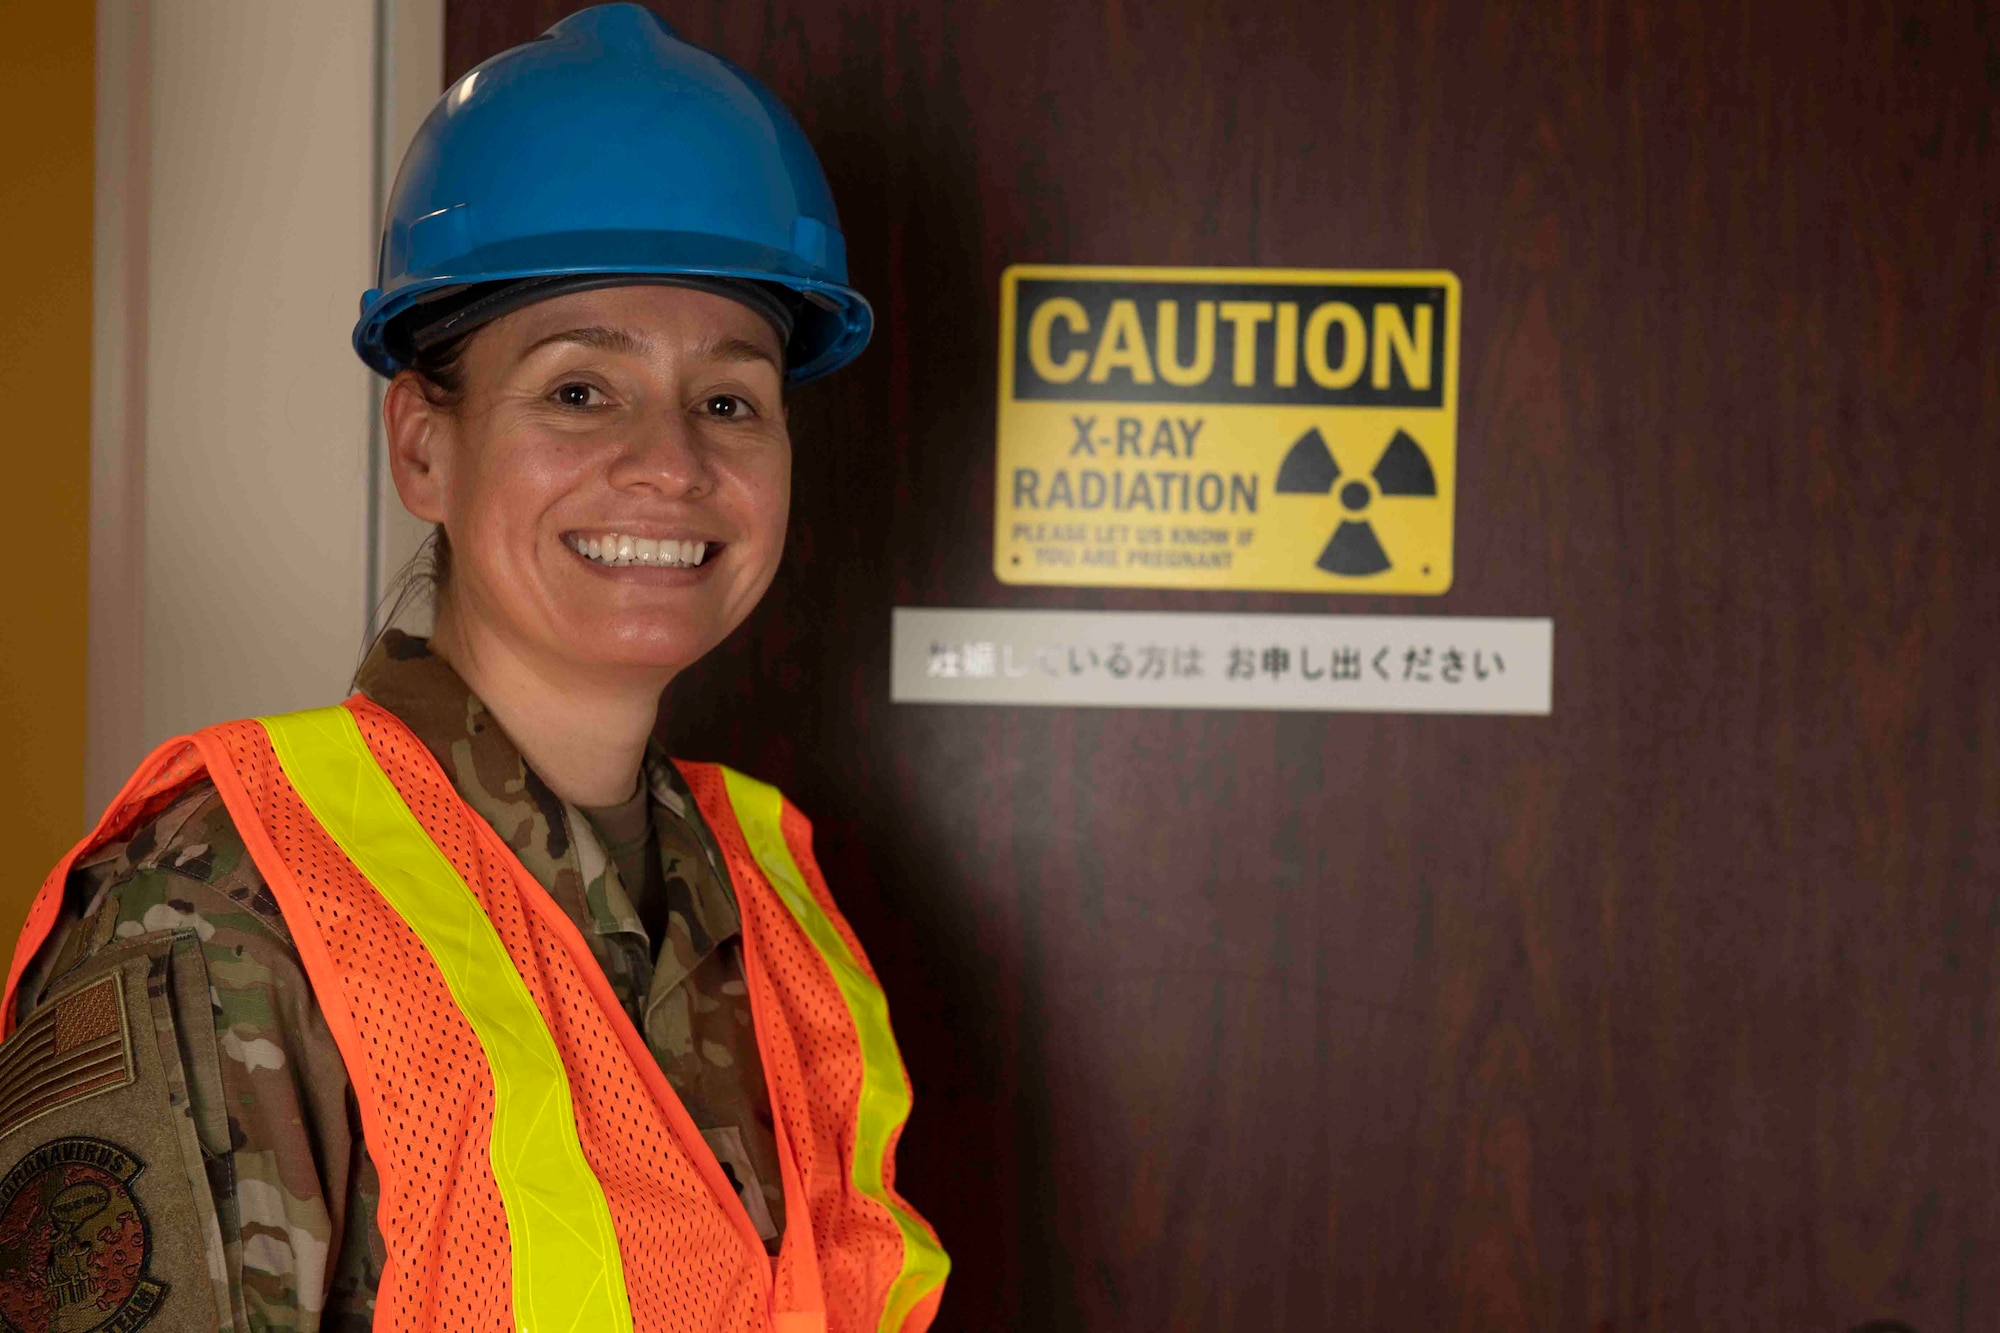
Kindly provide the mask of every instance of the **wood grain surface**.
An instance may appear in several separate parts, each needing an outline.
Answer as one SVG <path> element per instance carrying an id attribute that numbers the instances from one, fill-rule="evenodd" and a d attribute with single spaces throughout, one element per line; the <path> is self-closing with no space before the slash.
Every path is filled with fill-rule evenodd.
<path id="1" fill-rule="evenodd" d="M 2000 18 L 1989 4 L 1198 3 L 772 0 L 658 5 L 680 32 L 755 71 L 792 106 L 824 157 L 879 334 L 855 368 L 794 400 L 797 497 L 788 565 L 754 621 L 670 693 L 666 729 L 679 752 L 723 759 L 781 784 L 815 817 L 828 873 L 887 985 L 917 1095 L 899 1178 L 956 1256 L 939 1328 L 982 1330 L 1519 1330 L 2000 1328 L 2000 556 L 1994 538 L 1999 420 Z M 989 574 L 998 278 L 1009 261 L 1452 268 L 1465 286 L 1456 587 L 1439 600 L 1006 589 Z M 1553 615 L 1556 713 L 1545 719 L 893 707 L 886 696 L 891 605 Z M 574 4 L 451 0 L 447 74 L 534 35 Z"/>

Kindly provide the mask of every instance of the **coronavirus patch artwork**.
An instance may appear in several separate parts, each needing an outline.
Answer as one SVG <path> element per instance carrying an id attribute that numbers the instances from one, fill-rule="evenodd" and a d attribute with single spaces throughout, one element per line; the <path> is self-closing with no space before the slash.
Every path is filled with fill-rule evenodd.
<path id="1" fill-rule="evenodd" d="M 1133 268 L 1015 265 L 1002 276 L 994 570 L 1009 583 L 1438 594 L 1452 584 L 1460 286 L 1450 272 Z"/>
<path id="2" fill-rule="evenodd" d="M 96 1138 L 72 1136 L 53 1140 L 30 1151 L 0 1182 L 0 1322 L 9 1330 L 48 1330 L 52 1333 L 130 1333 L 147 1323 L 160 1307 L 167 1287 L 149 1275 L 151 1231 L 130 1185 L 145 1167 L 135 1156 L 116 1145 Z"/>

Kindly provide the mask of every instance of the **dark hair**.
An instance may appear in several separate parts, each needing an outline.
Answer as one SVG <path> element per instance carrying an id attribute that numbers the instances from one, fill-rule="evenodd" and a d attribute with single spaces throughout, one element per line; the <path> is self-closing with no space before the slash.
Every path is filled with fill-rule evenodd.
<path id="1" fill-rule="evenodd" d="M 416 375 L 426 399 L 435 407 L 454 411 L 463 399 L 465 384 L 464 356 L 475 329 L 422 350 L 412 352 L 407 362 L 407 368 Z"/>
<path id="2" fill-rule="evenodd" d="M 395 574 L 375 609 L 363 647 L 362 658 L 366 658 L 383 635 L 400 621 L 408 606 L 422 598 L 428 599 L 434 611 L 438 595 L 443 589 L 449 569 L 450 547 L 442 524 L 435 526 L 416 551 Z"/>

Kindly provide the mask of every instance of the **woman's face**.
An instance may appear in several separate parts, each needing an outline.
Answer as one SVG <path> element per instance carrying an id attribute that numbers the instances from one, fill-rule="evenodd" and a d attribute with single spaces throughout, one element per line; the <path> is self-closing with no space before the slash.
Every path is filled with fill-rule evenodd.
<path id="1" fill-rule="evenodd" d="M 476 652 L 490 644 L 522 659 L 580 672 L 670 676 L 711 650 L 749 614 L 770 584 L 781 556 L 789 505 L 790 447 L 781 396 L 782 350 L 777 330 L 745 306 L 716 295 L 668 286 L 634 286 L 563 295 L 516 311 L 473 334 L 463 354 L 463 398 L 452 410 L 431 406 L 407 373 L 393 385 L 385 411 L 398 490 L 414 515 L 446 526 L 453 560 L 439 630 Z"/>

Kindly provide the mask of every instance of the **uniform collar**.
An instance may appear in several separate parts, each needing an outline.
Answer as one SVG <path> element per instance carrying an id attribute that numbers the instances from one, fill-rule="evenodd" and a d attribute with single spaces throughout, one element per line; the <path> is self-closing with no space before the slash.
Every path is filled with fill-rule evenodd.
<path id="1" fill-rule="evenodd" d="M 427 640 L 390 628 L 379 638 L 355 677 L 356 688 L 404 722 L 433 755 L 462 798 L 485 820 L 572 918 L 601 934 L 645 934 L 617 871 L 580 810 L 555 795 L 530 767 L 498 722 L 450 665 L 431 651 Z M 655 741 L 649 740 L 642 767 L 653 806 L 656 850 L 667 853 L 674 842 L 696 844 L 714 874 L 670 878 L 671 909 L 686 920 L 695 959 L 681 957 L 685 949 L 659 950 L 658 970 L 684 973 L 694 962 L 740 931 L 740 918 L 714 843 L 678 770 Z"/>

